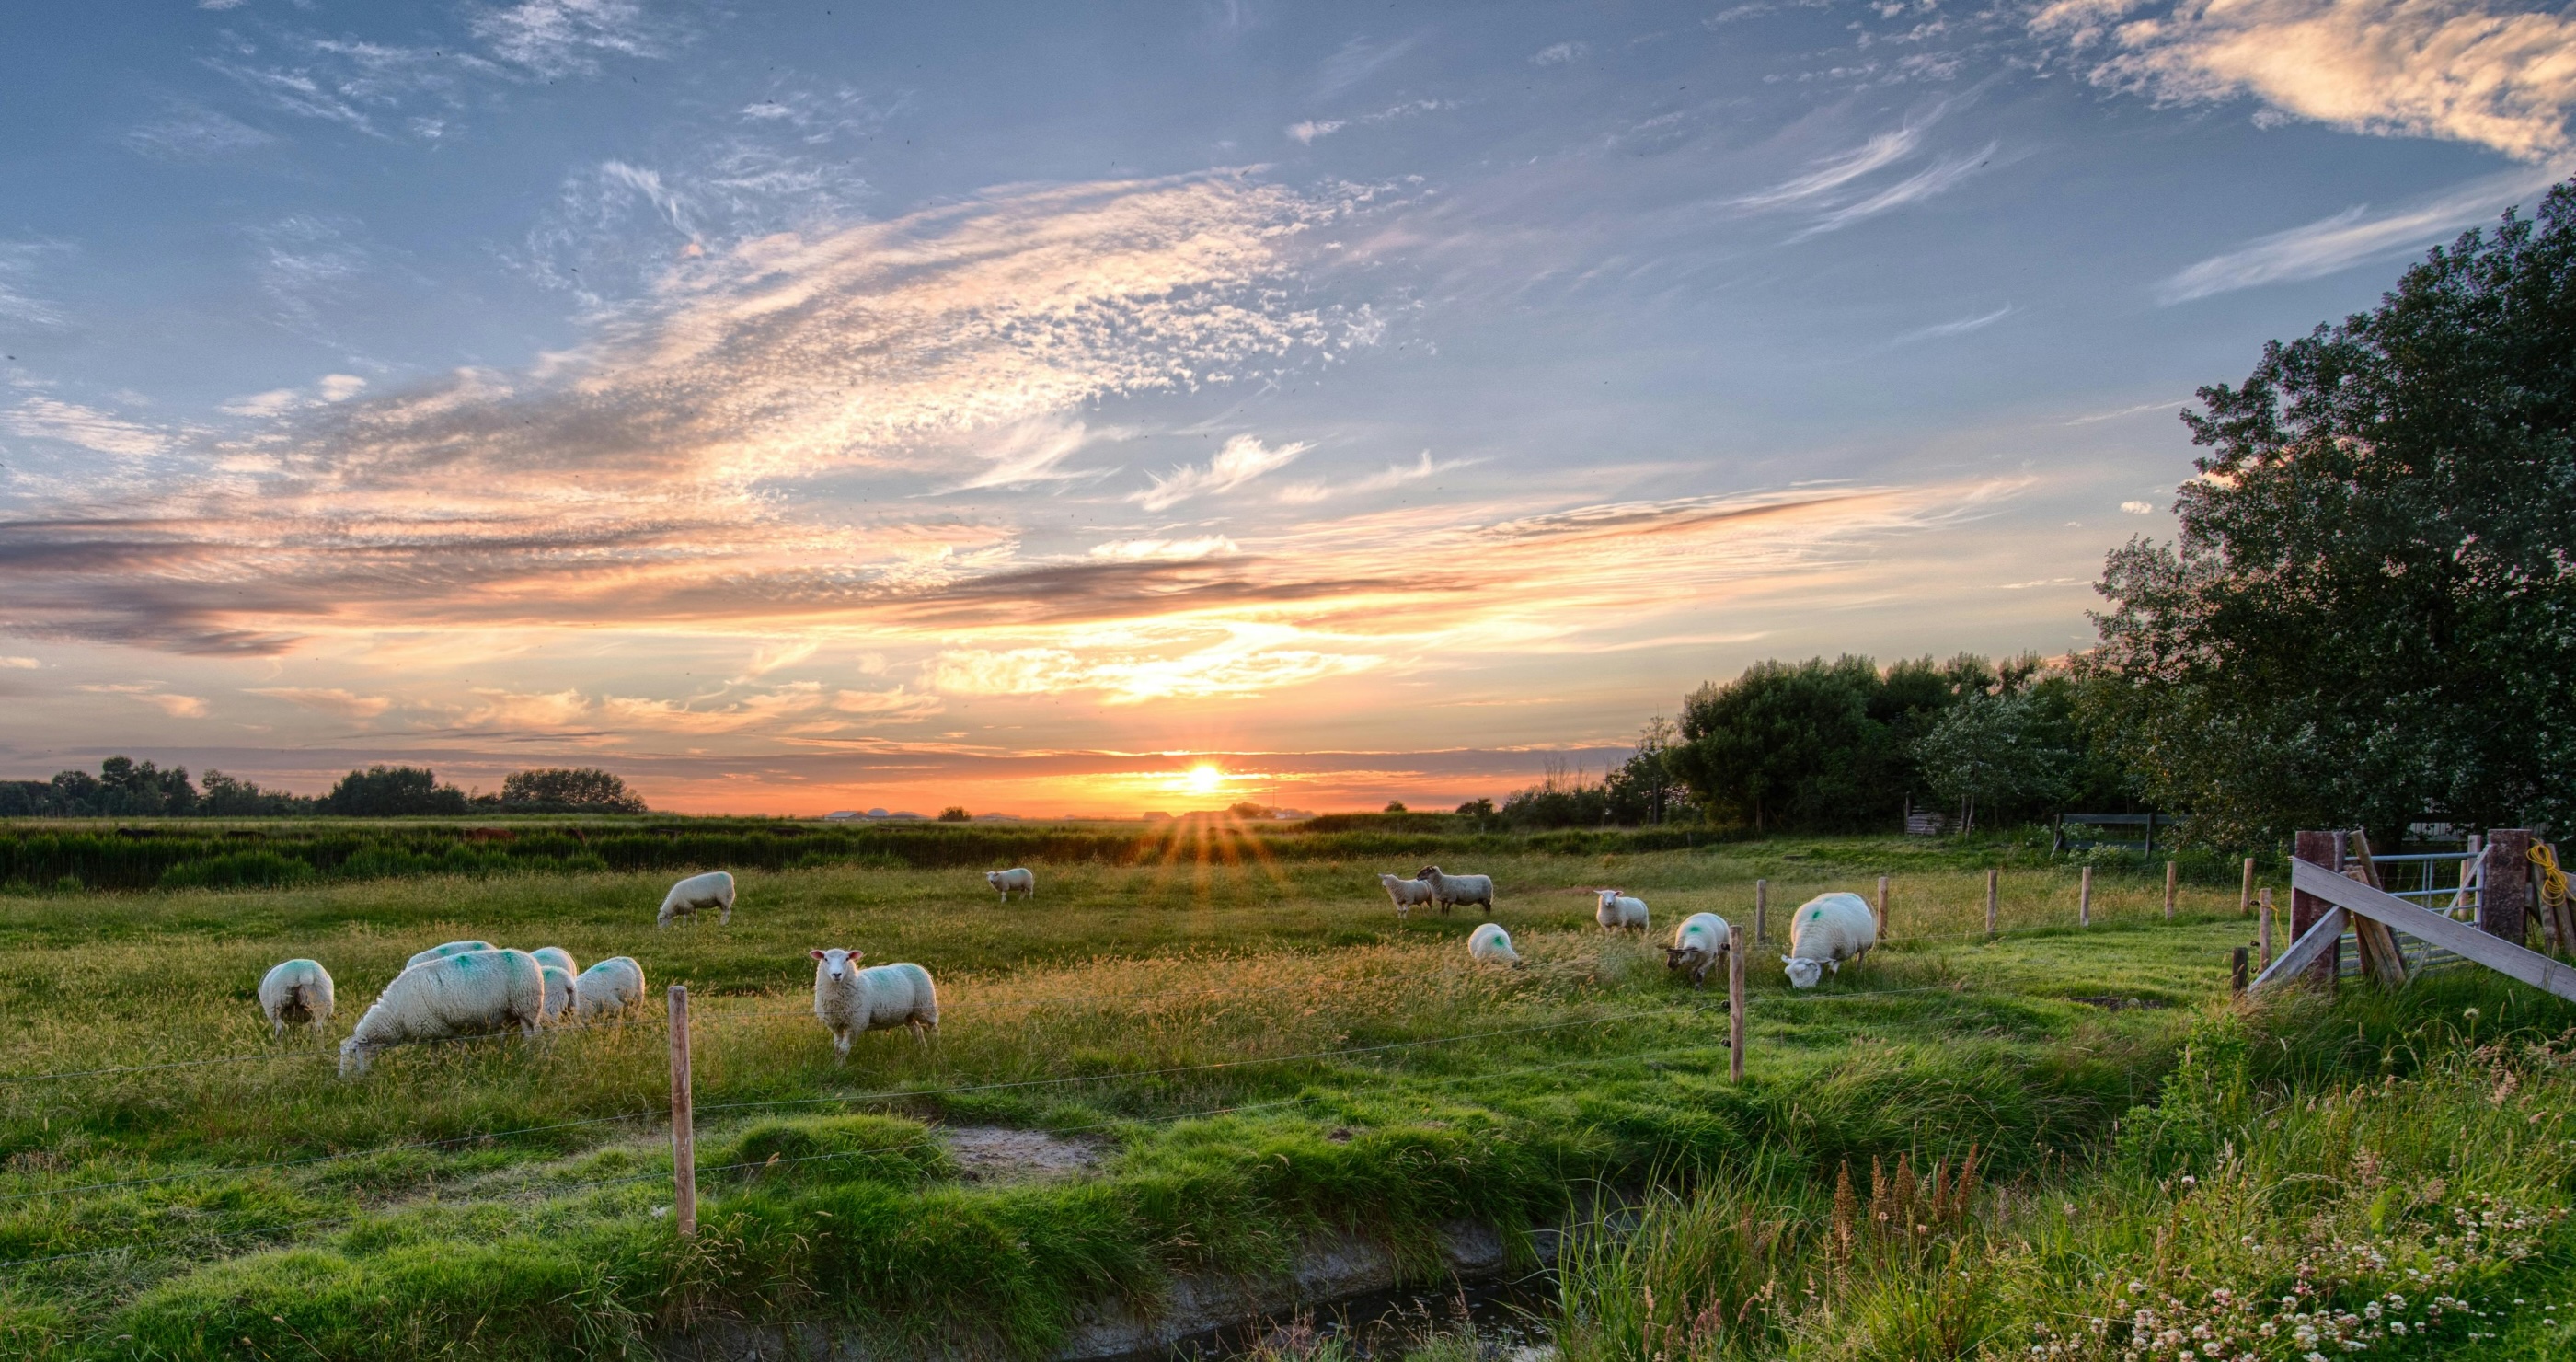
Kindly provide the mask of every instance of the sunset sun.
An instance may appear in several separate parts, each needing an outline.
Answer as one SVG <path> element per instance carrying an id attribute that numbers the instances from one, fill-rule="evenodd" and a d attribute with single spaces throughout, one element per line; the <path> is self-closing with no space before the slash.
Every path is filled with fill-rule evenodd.
<path id="1" fill-rule="evenodd" d="M 1183 781 L 1187 790 L 1193 794 L 1203 795 L 1215 793 L 1222 785 L 1225 773 L 1213 764 L 1202 763 L 1184 773 Z"/>

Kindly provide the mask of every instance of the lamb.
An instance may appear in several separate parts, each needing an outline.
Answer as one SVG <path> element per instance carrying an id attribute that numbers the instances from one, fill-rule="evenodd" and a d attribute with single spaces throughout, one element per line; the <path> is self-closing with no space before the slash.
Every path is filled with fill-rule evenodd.
<path id="1" fill-rule="evenodd" d="M 562 947 L 549 946 L 536 949 L 530 953 L 539 963 L 541 967 L 550 966 L 563 970 L 568 976 L 578 976 L 580 971 L 574 957 Z"/>
<path id="2" fill-rule="evenodd" d="M 1025 868 L 1014 868 L 1002 871 L 986 872 L 985 877 L 989 885 L 999 891 L 1003 902 L 1007 903 L 1014 891 L 1022 892 L 1029 900 L 1034 898 L 1035 879 L 1033 872 Z"/>
<path id="3" fill-rule="evenodd" d="M 1793 914 L 1791 952 L 1781 958 L 1792 986 L 1801 989 L 1813 988 L 1827 967 L 1838 975 L 1841 962 L 1858 960 L 1876 944 L 1876 921 L 1867 903 L 1855 894 L 1840 892 L 1821 895 L 1805 903 Z"/>
<path id="4" fill-rule="evenodd" d="M 632 957 L 616 956 L 597 962 L 575 980 L 573 1004 L 576 1019 L 585 1024 L 609 1015 L 624 1016 L 639 1006 L 644 996 L 645 978 L 640 966 Z"/>
<path id="5" fill-rule="evenodd" d="M 573 975 L 562 967 L 551 964 L 540 964 L 540 972 L 545 992 L 541 1021 L 548 1025 L 560 1025 L 576 1016 L 577 983 Z"/>
<path id="6" fill-rule="evenodd" d="M 468 952 L 497 949 L 491 943 L 479 940 L 462 940 L 450 942 L 424 950 L 410 957 L 405 966 L 406 969 L 431 961 Z"/>
<path id="7" fill-rule="evenodd" d="M 515 1026 L 526 1036 L 533 1036 L 546 1011 L 547 989 L 539 967 L 531 955 L 515 949 L 465 952 L 409 968 L 393 980 L 363 1016 L 341 1047 L 340 1074 L 345 1078 L 365 1074 L 376 1051 L 395 1045 L 501 1032 Z"/>
<path id="8" fill-rule="evenodd" d="M 288 1025 L 309 1024 L 316 1033 L 325 1030 L 334 1010 L 334 987 L 332 978 L 325 968 L 312 959 L 296 958 L 279 963 L 266 974 L 258 987 L 258 999 L 273 1028 L 273 1039 L 281 1036 Z"/>
<path id="9" fill-rule="evenodd" d="M 1731 947 L 1730 925 L 1714 913 L 1700 912 L 1688 917 L 1676 931 L 1672 946 L 1666 949 L 1668 971 L 1686 970 L 1694 987 L 1704 987 L 1707 974 L 1713 966 L 1726 960 Z"/>
<path id="10" fill-rule="evenodd" d="M 1382 872 L 1378 877 L 1390 898 L 1400 919 L 1408 917 L 1411 906 L 1433 902 L 1432 888 L 1427 882 L 1417 879 L 1404 879 Z"/>
<path id="11" fill-rule="evenodd" d="M 1632 928 L 1643 934 L 1649 927 L 1648 905 L 1641 899 L 1626 896 L 1616 889 L 1599 890 L 1596 919 L 1604 929 L 1613 931 Z"/>
<path id="12" fill-rule="evenodd" d="M 865 953 L 839 949 L 810 951 L 817 964 L 815 980 L 815 1013 L 833 1036 L 838 1063 L 846 1063 L 853 1033 L 908 1025 L 923 1044 L 938 1025 L 938 1008 L 933 980 L 918 964 L 904 963 L 861 969 L 856 966 Z"/>
<path id="13" fill-rule="evenodd" d="M 1445 916 L 1455 904 L 1468 903 L 1481 905 L 1486 915 L 1490 915 L 1495 907 L 1492 878 L 1483 875 L 1457 876 L 1444 875 L 1437 866 L 1425 866 L 1415 877 L 1430 884 L 1434 899 Z"/>
<path id="14" fill-rule="evenodd" d="M 1514 949 L 1508 932 L 1498 923 L 1486 922 L 1475 929 L 1468 941 L 1468 950 L 1471 960 L 1480 963 L 1505 964 L 1518 969 L 1525 964 Z"/>
<path id="15" fill-rule="evenodd" d="M 714 871 L 682 879 L 672 886 L 661 906 L 657 918 L 657 928 L 666 927 L 679 917 L 694 917 L 700 910 L 712 907 L 720 910 L 720 925 L 728 925 L 735 901 L 735 881 L 728 871 Z"/>

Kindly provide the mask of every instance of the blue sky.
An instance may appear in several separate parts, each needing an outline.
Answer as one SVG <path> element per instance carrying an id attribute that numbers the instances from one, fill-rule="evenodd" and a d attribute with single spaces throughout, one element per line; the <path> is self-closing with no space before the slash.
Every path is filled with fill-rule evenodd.
<path id="1" fill-rule="evenodd" d="M 93 5 L 11 17 L 0 64 L 0 557 L 0 770 L 28 776 L 121 750 L 313 787 L 360 757 L 424 759 L 471 783 L 541 760 L 610 764 L 671 807 L 785 812 L 953 801 L 1030 813 L 1187 806 L 1209 793 L 1169 774 L 1212 762 L 1226 792 L 1309 808 L 1500 794 L 1561 749 L 1596 757 L 1693 686 L 1763 657 L 2079 647 L 2101 554 L 2134 533 L 2163 534 L 2191 452 L 2176 416 L 2198 384 L 2242 377 L 2263 343 L 2371 304 L 2405 259 L 2568 176 L 2576 18 L 2464 0 L 1676 5 L 688 6 L 627 0 L 460 4 L 235 2 Z"/>

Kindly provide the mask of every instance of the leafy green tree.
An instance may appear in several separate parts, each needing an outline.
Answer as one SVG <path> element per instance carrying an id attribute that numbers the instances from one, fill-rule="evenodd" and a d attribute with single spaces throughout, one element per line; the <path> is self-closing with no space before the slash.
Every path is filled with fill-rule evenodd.
<path id="1" fill-rule="evenodd" d="M 379 817 L 463 814 L 469 807 L 465 792 L 452 785 L 439 785 L 431 768 L 376 764 L 362 770 L 352 770 L 320 801 L 323 812 L 340 816 Z"/>
<path id="2" fill-rule="evenodd" d="M 1729 683 L 1704 685 L 1685 699 L 1678 742 L 1667 756 L 1671 767 L 1711 817 L 1748 824 L 1758 831 L 1861 827 L 1901 806 L 1903 788 L 1888 789 L 1893 770 L 1887 726 L 1870 713 L 1880 691 L 1880 674 L 1869 658 L 1847 655 L 1835 661 L 1760 662 Z"/>
<path id="3" fill-rule="evenodd" d="M 963 806 L 948 806 L 938 814 L 935 821 L 944 822 L 971 822 L 971 816 Z"/>
<path id="4" fill-rule="evenodd" d="M 2196 837 L 2269 841 L 2298 826 L 2365 826 L 2389 836 L 2425 814 L 2471 825 L 2576 824 L 2576 327 L 2576 181 L 2550 191 L 2533 221 L 2509 212 L 2493 232 L 2473 231 L 2409 269 L 2377 308 L 2288 343 L 2271 342 L 2243 385 L 2201 388 L 2205 414 L 2187 414 L 2201 474 L 2178 492 L 2179 542 L 2137 540 L 2110 555 L 2098 588 L 2110 607 L 2094 615 L 2101 641 L 2081 659 L 2087 717 L 2159 806 L 2192 813 Z"/>
<path id="5" fill-rule="evenodd" d="M 498 805 L 505 812 L 573 812 L 634 814 L 648 811 L 644 800 L 628 788 L 621 777 L 600 768 L 535 768 L 510 773 L 504 779 Z"/>
<path id="6" fill-rule="evenodd" d="M 281 791 L 264 790 L 254 782 L 236 778 L 211 767 L 204 775 L 198 811 L 209 816 L 224 817 L 271 816 L 314 812 L 318 806 L 318 801 Z"/>
<path id="7" fill-rule="evenodd" d="M 2031 696 L 1973 691 L 1945 711 L 1911 746 L 1916 761 L 1932 793 L 1959 808 L 1959 832 L 1972 831 L 1978 809 L 2050 803 L 2062 796 L 2077 758 L 2074 752 L 2049 745 Z"/>

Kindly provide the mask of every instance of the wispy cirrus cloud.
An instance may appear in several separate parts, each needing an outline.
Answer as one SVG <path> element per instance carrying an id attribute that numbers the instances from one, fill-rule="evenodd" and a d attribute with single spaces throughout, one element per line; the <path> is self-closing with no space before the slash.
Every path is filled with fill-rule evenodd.
<path id="1" fill-rule="evenodd" d="M 18 436 L 59 441 L 98 453 L 136 457 L 155 455 L 167 451 L 174 441 L 168 432 L 77 403 L 39 395 L 22 398 L 15 407 L 0 415 L 0 427 Z"/>
<path id="2" fill-rule="evenodd" d="M 2421 249 L 2499 214 L 2504 207 L 2539 196 L 2556 180 L 2576 170 L 2576 157 L 2536 167 L 2484 177 L 2395 208 L 2376 212 L 2361 204 L 2322 219 L 2274 233 L 2189 265 L 2159 283 L 2154 290 L 2159 303 L 2170 305 L 2242 289 L 2315 278 Z"/>
<path id="3" fill-rule="evenodd" d="M 1906 178 L 1877 191 L 1819 214 L 1811 224 L 1790 239 L 1799 240 L 1831 232 L 1938 195 L 1987 165 L 1998 151 L 2000 143 L 1990 142 L 1981 149 L 1961 156 L 1946 157 Z"/>
<path id="4" fill-rule="evenodd" d="M 1313 446 L 1308 442 L 1290 442 L 1275 446 L 1266 445 L 1258 437 L 1246 434 L 1229 438 L 1206 465 L 1185 465 L 1152 480 L 1152 485 L 1131 497 L 1147 511 L 1162 511 L 1189 499 L 1225 493 L 1288 465 Z"/>
<path id="5" fill-rule="evenodd" d="M 2368 134 L 2434 137 L 2479 144 L 2530 161 L 2567 149 L 2569 112 L 2576 109 L 2576 16 L 2550 10 L 2497 7 L 2474 0 L 2191 0 L 2169 5 L 2148 0 L 2058 0 L 2032 17 L 2034 31 L 2083 51 L 2109 49 L 2088 72 L 2094 81 L 2175 102 L 2214 101 L 2250 94 L 2278 116 L 2305 119 Z"/>
<path id="6" fill-rule="evenodd" d="M 470 31 L 487 46 L 493 56 L 544 78 L 596 73 L 603 55 L 647 59 L 664 57 L 683 34 L 672 22 L 651 16 L 636 0 L 524 0 L 514 5 L 477 11 L 469 21 Z"/>
<path id="7" fill-rule="evenodd" d="M 1925 148 L 1929 130 L 1941 120 L 1953 101 L 1943 101 L 1854 147 L 1814 160 L 1806 170 L 1768 187 L 1729 200 L 1731 206 L 1750 212 L 1813 213 L 1808 225 L 1788 239 L 1793 242 L 1828 233 L 1941 194 L 1991 162 L 2000 144 L 1991 142 L 1974 152 L 1943 157 L 1895 182 L 1872 188 L 1862 182 L 1913 159 Z"/>
<path id="8" fill-rule="evenodd" d="M 390 697 L 358 694 L 343 688 L 329 687 L 256 687 L 246 689 L 245 693 L 281 700 L 301 708 L 351 720 L 366 720 L 380 716 L 392 708 L 394 702 Z"/>
<path id="9" fill-rule="evenodd" d="M 2015 311 L 2013 304 L 2007 303 L 1994 310 L 1924 327 L 1898 336 L 1890 344 L 1905 344 L 1928 339 L 1943 339 L 1971 333 L 1985 328 L 2003 320 Z"/>

